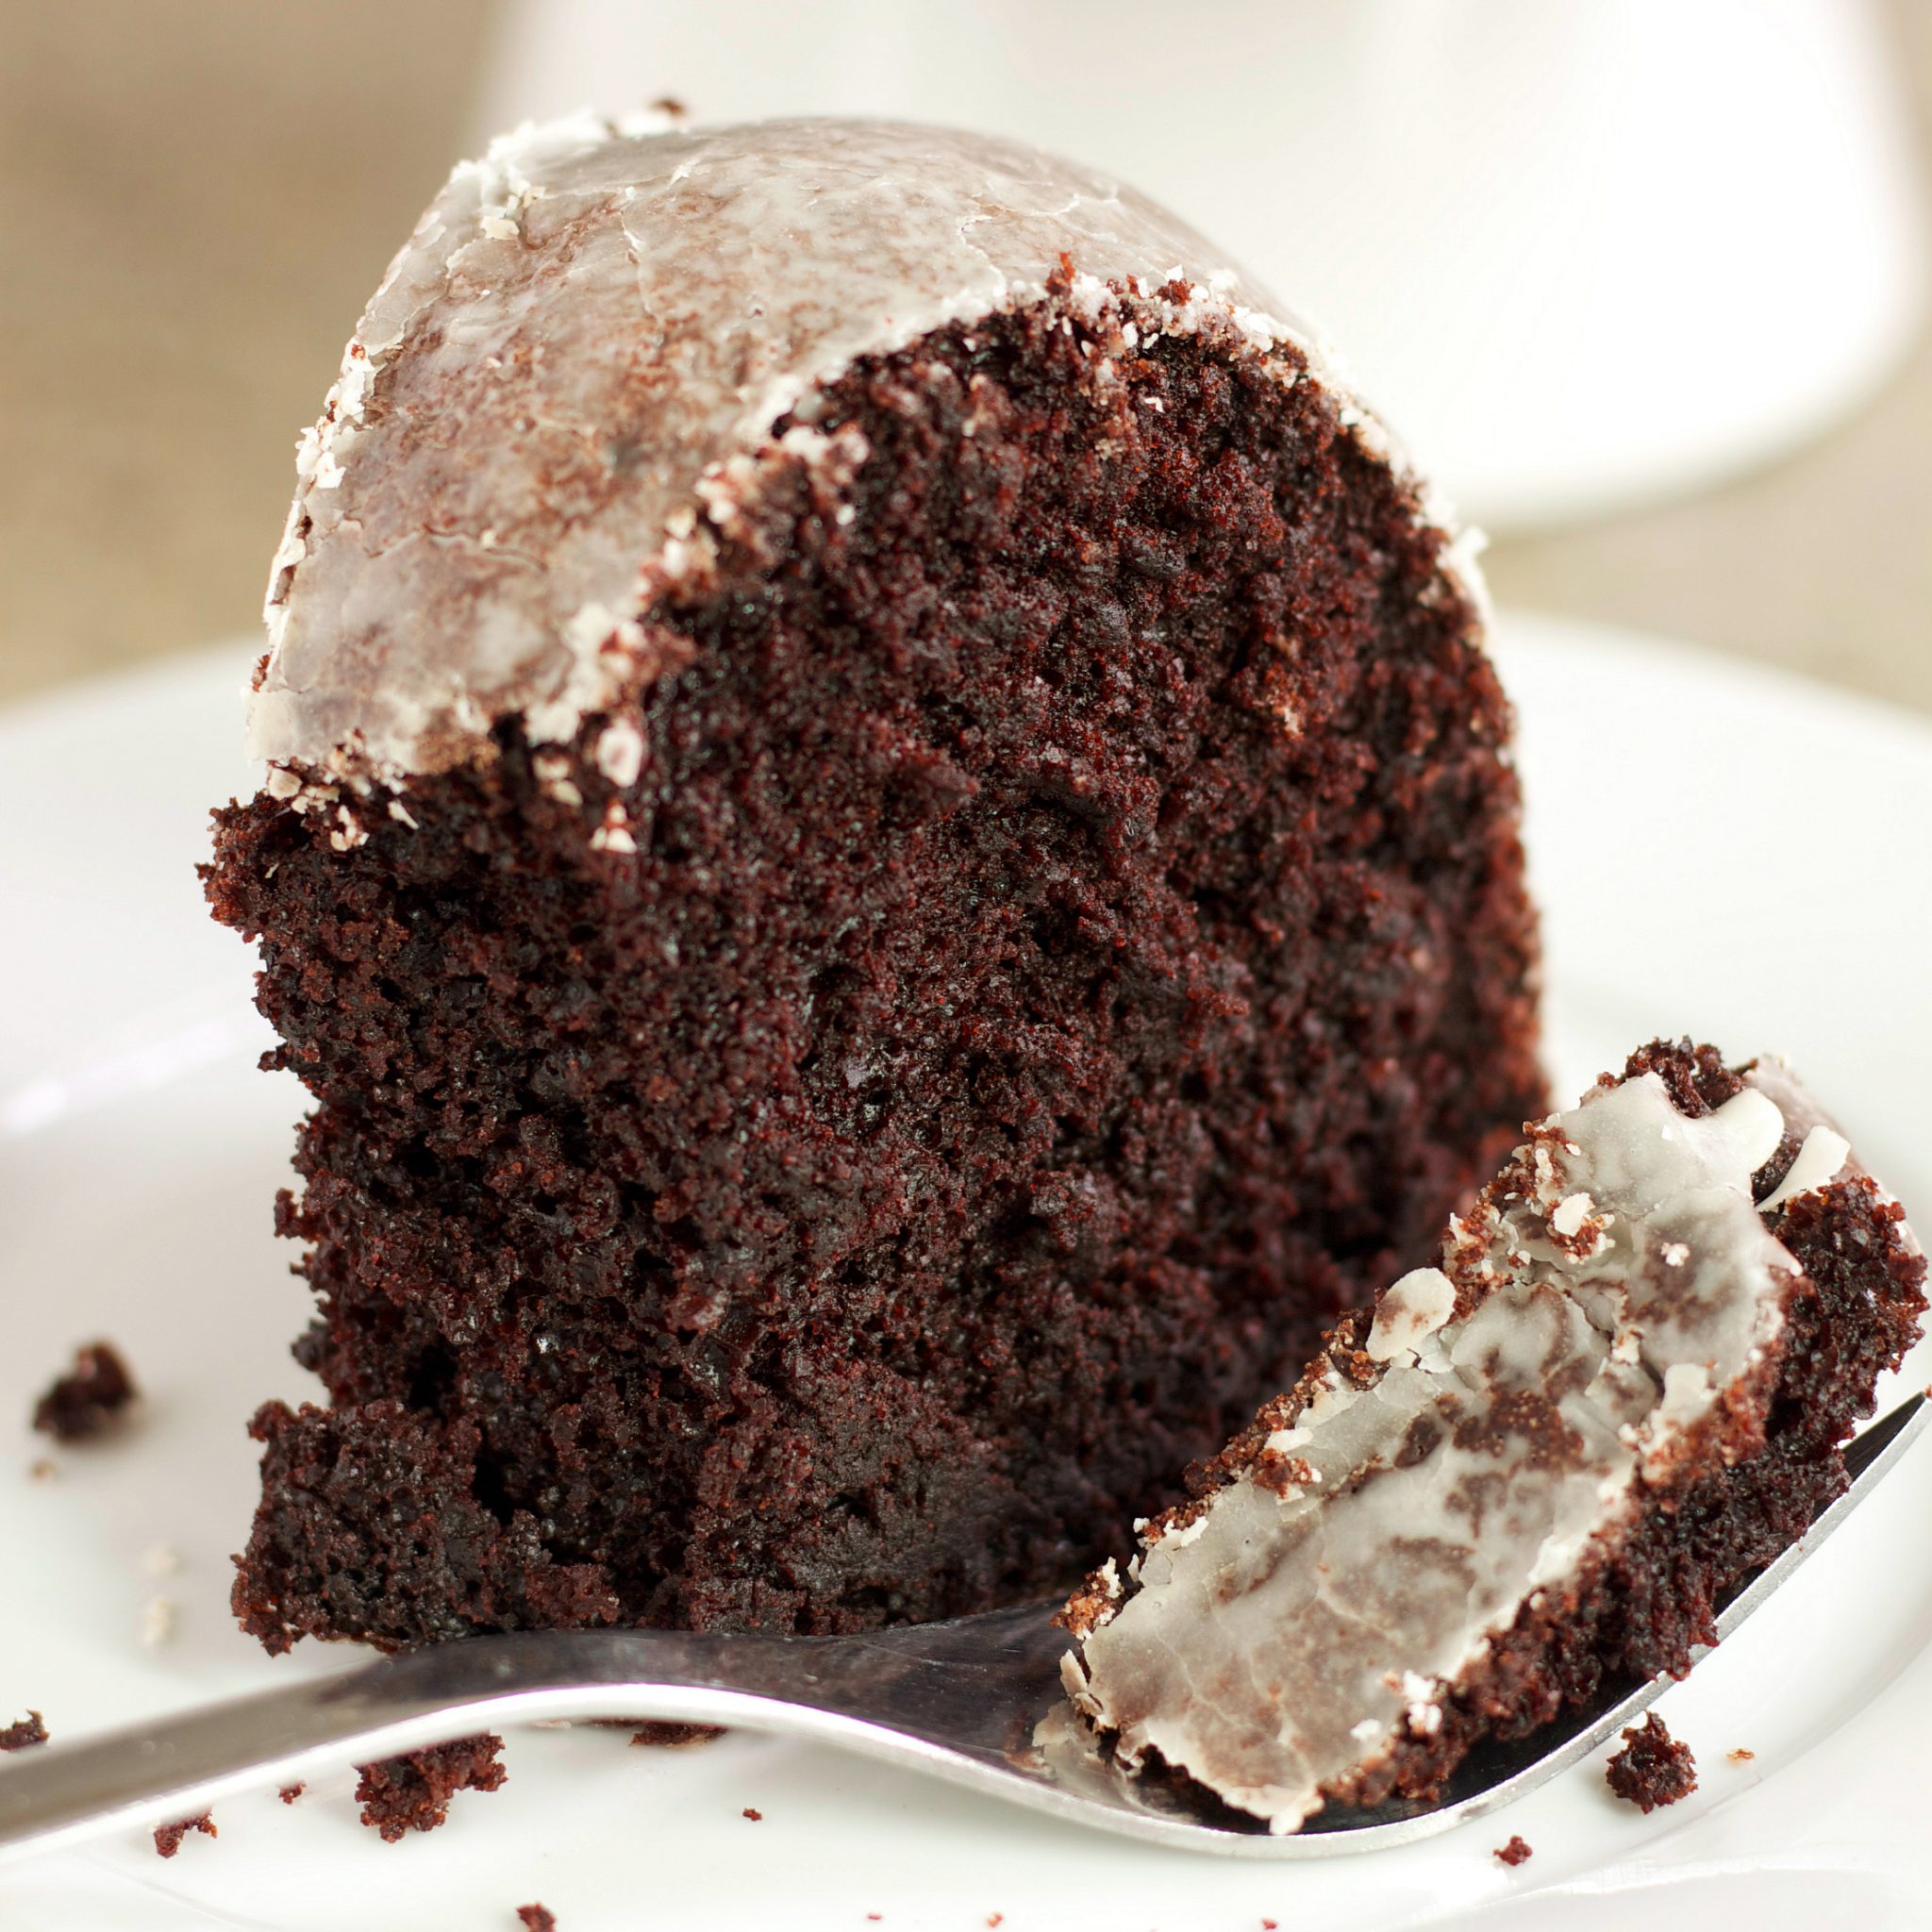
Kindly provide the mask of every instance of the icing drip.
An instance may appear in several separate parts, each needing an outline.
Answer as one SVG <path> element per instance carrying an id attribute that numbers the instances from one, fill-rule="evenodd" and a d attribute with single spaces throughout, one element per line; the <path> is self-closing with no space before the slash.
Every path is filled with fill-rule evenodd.
<path id="1" fill-rule="evenodd" d="M 1043 300 L 1064 257 L 1076 273 L 1058 295 L 1072 322 L 1107 308 L 1109 282 L 1135 280 L 1134 331 L 1210 334 L 1293 383 L 1307 371 L 1332 387 L 1346 431 L 1380 458 L 1395 456 L 1386 435 L 1334 377 L 1314 337 L 1185 224 L 1112 180 L 1012 143 L 927 127 L 827 119 L 655 133 L 582 115 L 508 136 L 457 170 L 391 265 L 362 318 L 319 422 L 298 446 L 298 488 L 267 595 L 270 660 L 249 702 L 250 755 L 299 769 L 313 785 L 391 783 L 486 755 L 495 722 L 521 714 L 534 742 L 557 742 L 650 682 L 668 659 L 646 614 L 667 589 L 706 585 L 718 544 L 779 464 L 805 468 L 831 503 L 868 453 L 810 421 L 818 387 L 862 356 L 897 350 L 936 328 Z M 1466 547 L 1442 566 L 1475 590 Z"/>

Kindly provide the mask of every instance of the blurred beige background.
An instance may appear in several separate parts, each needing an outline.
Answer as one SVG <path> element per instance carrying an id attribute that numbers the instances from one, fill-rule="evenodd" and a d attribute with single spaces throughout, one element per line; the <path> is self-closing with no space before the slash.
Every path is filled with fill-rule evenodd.
<path id="1" fill-rule="evenodd" d="M 291 486 L 293 434 L 313 417 L 364 296 L 468 138 L 469 113 L 496 20 L 488 0 L 335 0 L 318 8 L 244 0 L 94 0 L 74 7 L 15 1 L 0 58 L 0 700 L 251 630 Z M 1495 543 L 1488 561 L 1499 600 L 1645 626 L 1780 664 L 1932 712 L 1932 334 L 1877 398 L 1826 438 L 1776 466 L 1707 495 L 1608 523 Z M 1918 107 L 1923 156 L 1932 156 L 1932 0 L 1893 0 L 1897 57 Z"/>

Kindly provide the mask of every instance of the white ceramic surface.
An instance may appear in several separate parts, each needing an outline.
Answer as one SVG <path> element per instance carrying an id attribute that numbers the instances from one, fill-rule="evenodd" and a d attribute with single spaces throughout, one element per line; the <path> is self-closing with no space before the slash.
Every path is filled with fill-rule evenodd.
<path id="1" fill-rule="evenodd" d="M 459 1796 L 444 1830 L 391 1847 L 356 1824 L 346 1773 L 285 1808 L 270 1794 L 221 1807 L 219 1840 L 191 1837 L 170 1863 L 133 1837 L 0 1867 L 0 1925 L 8 1932 L 163 1932 L 209 1927 L 322 1932 L 516 1927 L 516 1905 L 547 1902 L 563 1932 L 977 1929 L 1002 1912 L 1007 1932 L 1059 1932 L 1075 1924 L 1188 1932 L 1466 1926 L 1491 1932 L 1591 1932 L 1638 1922 L 1663 1932 L 1726 1920 L 1766 1932 L 1924 1927 L 1924 1739 L 1932 1721 L 1932 1454 L 1922 1446 L 1821 1559 L 1662 1707 L 1701 1759 L 1698 1795 L 1647 1820 L 1609 1800 L 1589 1764 L 1504 1815 L 1407 1851 L 1300 1866 L 1226 1865 L 1083 1834 L 819 1751 L 740 1735 L 691 1752 L 635 1751 L 613 1730 L 514 1734 L 502 1792 Z M 34 1706 L 64 1735 L 346 1660 L 313 1648 L 271 1664 L 231 1627 L 224 1599 L 253 1494 L 252 1405 L 305 1386 L 284 1351 L 307 1309 L 268 1222 L 300 1093 L 251 1067 L 267 1033 L 248 1008 L 245 950 L 202 916 L 192 877 L 208 801 L 242 785 L 235 691 L 254 646 L 21 708 L 0 724 L 0 1723 Z M 1703 1033 L 1736 1053 L 1782 1046 L 1850 1124 L 1870 1161 L 1932 1222 L 1932 1157 L 1924 1125 L 1932 1048 L 1924 964 L 1932 937 L 1932 729 L 1903 715 L 1666 644 L 1518 616 L 1505 621 L 1505 670 L 1522 709 L 1534 859 L 1546 911 L 1555 1065 L 1569 1091 L 1655 1030 Z M 25 1424 L 31 1399 L 74 1344 L 100 1333 L 121 1342 L 149 1395 L 138 1426 L 116 1442 L 54 1454 L 56 1479 L 28 1479 L 46 1444 Z M 178 1606 L 173 1640 L 143 1648 L 143 1606 L 158 1593 Z M 1491 1852 L 1515 1831 L 1536 1855 L 1511 1873 Z M 156 1543 L 180 1554 L 175 1574 L 145 1574 Z"/>
<path id="2" fill-rule="evenodd" d="M 944 7 L 879 0 L 508 0 L 473 135 L 588 104 L 614 111 L 668 93 L 708 121 L 808 113 L 881 113 L 1002 132 L 1111 171 L 1171 205 L 1333 335 L 1366 393 L 1469 517 L 1498 531 L 1588 516 L 1705 484 L 1827 425 L 1874 388 L 1910 339 L 1923 290 L 1924 225 L 1893 37 L 1874 0 L 1227 0 L 1181 10 L 1166 0 L 958 0 Z"/>

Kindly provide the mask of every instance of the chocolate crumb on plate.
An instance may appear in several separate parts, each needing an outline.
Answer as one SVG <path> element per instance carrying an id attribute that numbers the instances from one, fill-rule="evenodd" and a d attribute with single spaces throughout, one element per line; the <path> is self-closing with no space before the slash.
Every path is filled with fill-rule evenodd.
<path id="1" fill-rule="evenodd" d="M 13 1752 L 46 1743 L 49 1738 L 41 1712 L 30 1709 L 25 1718 L 0 1729 L 0 1752 Z"/>
<path id="2" fill-rule="evenodd" d="M 291 1806 L 303 1795 L 307 1788 L 305 1782 L 298 1782 L 280 1788 L 278 1795 L 282 1803 Z"/>
<path id="3" fill-rule="evenodd" d="M 198 1832 L 211 1838 L 218 1837 L 218 1831 L 208 1811 L 191 1818 L 156 1828 L 153 1835 L 157 1853 L 164 1858 L 172 1858 L 177 1853 L 184 1839 L 191 1832 Z"/>
<path id="4" fill-rule="evenodd" d="M 1527 1862 L 1533 1855 L 1533 1848 L 1519 1835 L 1513 1835 L 1505 1845 L 1495 1850 L 1494 1857 L 1504 1865 L 1514 1868 Z"/>
<path id="5" fill-rule="evenodd" d="M 1675 1740 L 1654 1710 L 1641 1726 L 1626 1727 L 1623 1733 L 1623 1746 L 1606 1766 L 1606 1779 L 1614 1795 L 1637 1806 L 1646 1814 L 1658 1807 L 1674 1804 L 1697 1789 L 1694 1757 L 1689 1746 Z"/>
<path id="6" fill-rule="evenodd" d="M 1754 1761 L 1757 1755 L 1753 1750 L 1743 1747 L 1738 1747 L 1727 1753 L 1727 1761 L 1737 1765 Z"/>
<path id="7" fill-rule="evenodd" d="M 631 1732 L 630 1742 L 633 1746 L 672 1749 L 706 1743 L 724 1735 L 724 1727 L 704 1724 L 663 1721 L 647 1721 L 639 1724 L 627 1720 L 598 1720 L 598 1724 L 613 1728 L 628 1728 Z"/>
<path id="8" fill-rule="evenodd" d="M 360 1766 L 355 1796 L 362 1803 L 361 1823 L 378 1831 L 386 1841 L 397 1842 L 410 1830 L 428 1831 L 446 1822 L 449 1801 L 455 1793 L 465 1789 L 488 1791 L 498 1790 L 508 1775 L 498 1757 L 504 1740 L 494 1734 L 480 1734 Z"/>
<path id="9" fill-rule="evenodd" d="M 540 1903 L 534 1903 L 516 1907 L 516 1914 L 526 1932 L 556 1932 L 557 1923 L 555 1916 L 548 1908 Z"/>
<path id="10" fill-rule="evenodd" d="M 73 1368 L 55 1381 L 35 1406 L 33 1428 L 67 1444 L 97 1438 L 137 1398 L 138 1391 L 124 1360 L 109 1342 L 99 1341 L 78 1347 Z"/>
<path id="11" fill-rule="evenodd" d="M 747 1807 L 742 1809 L 741 1815 L 746 1819 L 753 1822 L 762 1822 L 762 1812 L 757 1808 L 752 1807 Z"/>

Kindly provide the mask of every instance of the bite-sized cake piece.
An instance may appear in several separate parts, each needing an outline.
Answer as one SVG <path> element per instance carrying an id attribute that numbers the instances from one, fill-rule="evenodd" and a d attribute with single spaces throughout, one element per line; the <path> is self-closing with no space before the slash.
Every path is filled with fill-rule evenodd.
<path id="1" fill-rule="evenodd" d="M 1285 1833 L 1327 1806 L 1431 1797 L 1478 1738 L 1518 1736 L 1592 1694 L 1605 1675 L 1685 1671 L 1729 1587 L 1791 1541 L 1847 1482 L 1840 1446 L 1917 1334 L 1926 1263 L 1901 1213 L 1781 1064 L 1726 1069 L 1713 1049 L 1656 1042 L 1566 1111 L 1538 1124 L 1467 1216 L 1451 1219 L 1439 1265 L 1407 1274 L 1337 1328 L 1307 1375 L 1195 1477 L 1193 1499 L 1151 1521 L 1124 1575 L 1108 1562 L 1064 1614 L 1076 1641 L 1063 1670 L 1070 1696 L 1132 1770 L 1158 1763 Z"/>
<path id="2" fill-rule="evenodd" d="M 1479 1177 L 1541 1097 L 1508 710 L 1488 659 L 1471 557 L 1298 326 L 1200 238 L 1119 184 L 1015 146 L 927 128 L 819 121 L 651 135 L 580 120 L 516 135 L 456 173 L 372 301 L 300 464 L 249 721 L 266 788 L 219 818 L 212 905 L 262 947 L 259 1000 L 313 1101 L 282 1215 L 321 1307 L 300 1350 L 330 1406 L 263 1410 L 264 1493 L 235 1597 L 243 1624 L 274 1649 L 307 1632 L 402 1644 L 479 1629 L 620 1622 L 835 1631 L 963 1611 L 1068 1586 L 1191 1458 L 1210 1452 Z"/>

